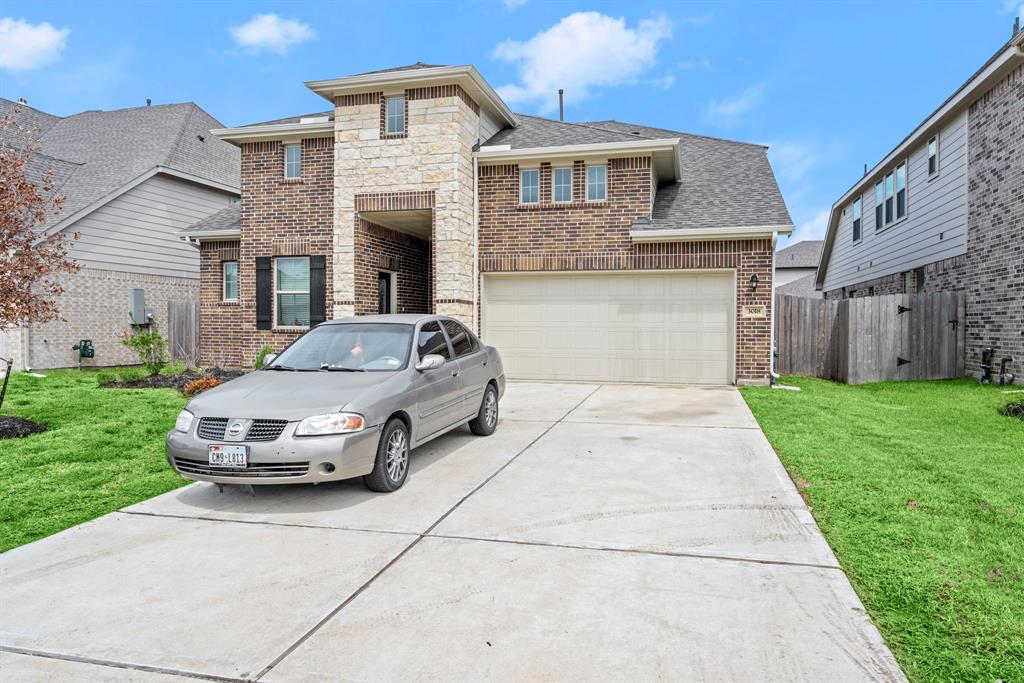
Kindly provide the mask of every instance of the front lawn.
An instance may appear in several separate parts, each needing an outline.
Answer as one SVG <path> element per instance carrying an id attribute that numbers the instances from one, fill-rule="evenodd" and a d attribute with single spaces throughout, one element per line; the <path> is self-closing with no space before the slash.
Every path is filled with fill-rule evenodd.
<path id="1" fill-rule="evenodd" d="M 982 386 L 973 381 L 897 382 L 850 386 L 804 377 L 785 377 L 784 382 L 801 387 L 801 392 L 751 387 L 742 389 L 745 399 L 810 506 L 820 526 L 857 591 L 909 678 L 915 681 L 1024 681 L 1024 420 L 999 415 L 1000 406 L 1021 395 L 1002 394 L 1000 387 Z"/>
<path id="2" fill-rule="evenodd" d="M 46 423 L 49 430 L 22 438 L 0 439 L 0 552 L 43 537 L 188 483 L 167 465 L 163 441 L 187 399 L 173 389 L 110 389 L 98 387 L 96 371 L 61 370 L 44 372 L 42 379 L 21 373 L 13 373 L 2 413 Z"/>

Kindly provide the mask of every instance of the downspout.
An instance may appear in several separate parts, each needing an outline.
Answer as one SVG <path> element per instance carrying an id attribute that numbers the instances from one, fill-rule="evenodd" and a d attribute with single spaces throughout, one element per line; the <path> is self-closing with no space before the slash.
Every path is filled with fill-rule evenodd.
<path id="1" fill-rule="evenodd" d="M 479 251 L 479 198 L 478 175 L 478 158 L 474 153 L 473 158 L 473 200 L 474 204 L 473 217 L 473 262 L 472 266 L 473 280 L 473 310 L 472 321 L 474 333 L 480 334 L 479 319 L 479 261 L 478 257 Z"/>
<path id="2" fill-rule="evenodd" d="M 774 326 L 776 297 L 775 294 L 775 277 L 776 255 L 776 249 L 778 233 L 773 231 L 772 236 L 772 289 L 770 294 L 771 298 L 770 333 L 770 353 L 769 376 L 769 385 L 774 384 L 780 377 L 775 371 L 774 363 L 775 359 L 775 330 Z"/>

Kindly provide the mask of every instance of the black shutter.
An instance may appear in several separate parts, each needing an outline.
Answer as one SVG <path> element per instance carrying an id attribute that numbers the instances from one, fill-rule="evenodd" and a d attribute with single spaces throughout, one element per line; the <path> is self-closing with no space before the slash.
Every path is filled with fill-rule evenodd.
<path id="1" fill-rule="evenodd" d="M 310 327 L 326 321 L 326 256 L 310 256 Z"/>
<path id="2" fill-rule="evenodd" d="M 272 261 L 271 257 L 256 257 L 256 330 L 267 330 L 272 329 L 272 301 L 273 295 Z"/>

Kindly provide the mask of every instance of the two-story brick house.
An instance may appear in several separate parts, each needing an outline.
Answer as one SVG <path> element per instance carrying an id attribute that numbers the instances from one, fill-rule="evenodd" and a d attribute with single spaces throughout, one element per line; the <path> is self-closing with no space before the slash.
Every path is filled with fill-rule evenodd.
<path id="1" fill-rule="evenodd" d="M 977 371 L 984 348 L 993 348 L 997 359 L 1012 356 L 1016 373 L 1024 367 L 1024 31 L 1018 31 L 985 64 L 833 205 L 815 285 L 829 298 L 956 290 L 966 292 L 966 368 Z"/>
<path id="2" fill-rule="evenodd" d="M 201 251 L 201 349 L 204 363 L 248 364 L 263 343 L 278 349 L 325 318 L 384 312 L 435 312 L 459 318 L 501 350 L 510 378 L 705 383 L 765 382 L 770 370 L 773 253 L 776 235 L 792 232 L 791 221 L 762 146 L 610 121 L 576 124 L 514 114 L 473 66 L 417 65 L 306 84 L 334 105 L 327 112 L 218 131 L 216 135 L 242 149 L 241 202 L 182 233 Z"/>

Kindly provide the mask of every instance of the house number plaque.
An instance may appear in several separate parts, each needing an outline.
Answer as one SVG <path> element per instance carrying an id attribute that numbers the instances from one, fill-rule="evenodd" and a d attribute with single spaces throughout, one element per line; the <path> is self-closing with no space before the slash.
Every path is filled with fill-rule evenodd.
<path id="1" fill-rule="evenodd" d="M 741 309 L 741 318 L 763 318 L 767 317 L 766 306 L 762 305 L 744 305 Z"/>

